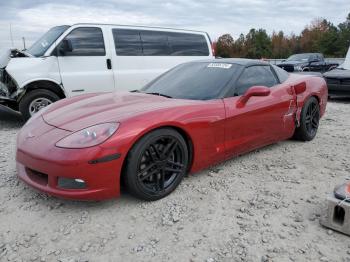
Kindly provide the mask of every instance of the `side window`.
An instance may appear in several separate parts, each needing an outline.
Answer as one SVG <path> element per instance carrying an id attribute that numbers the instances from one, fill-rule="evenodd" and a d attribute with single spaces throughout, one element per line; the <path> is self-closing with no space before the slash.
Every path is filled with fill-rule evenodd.
<path id="1" fill-rule="evenodd" d="M 116 50 L 116 54 L 120 56 L 142 56 L 142 47 L 140 34 L 138 30 L 122 29 L 112 29 L 113 39 L 114 37 L 114 42 Z"/>
<path id="2" fill-rule="evenodd" d="M 165 32 L 144 30 L 140 32 L 142 44 L 143 54 L 145 56 L 166 56 L 170 55 L 170 49 L 168 43 L 167 35 Z"/>
<path id="3" fill-rule="evenodd" d="M 245 69 L 237 81 L 235 87 L 235 95 L 241 95 L 245 93 L 247 89 L 248 89 L 253 86 L 264 86 L 271 87 L 278 84 L 276 78 L 272 72 L 269 66 L 250 66 Z"/>
<path id="4" fill-rule="evenodd" d="M 206 39 L 203 35 L 198 34 L 180 33 L 168 32 L 168 39 L 169 45 L 171 49 L 171 54 L 169 55 L 176 56 L 207 56 L 209 55 L 209 51 L 208 46 Z"/>
<path id="5" fill-rule="evenodd" d="M 203 35 L 197 34 L 182 33 L 159 31 L 123 29 L 112 29 L 113 36 L 117 55 L 122 56 L 209 56 L 209 50 L 206 38 Z"/>
<path id="6" fill-rule="evenodd" d="M 317 55 L 312 55 L 309 57 L 309 61 L 316 62 L 314 61 L 318 61 L 318 59 Z"/>
<path id="7" fill-rule="evenodd" d="M 105 48 L 102 30 L 96 27 L 80 27 L 82 28 L 77 28 L 70 32 L 64 39 L 70 40 L 72 47 L 72 52 L 66 52 L 64 56 L 105 56 Z"/>
<path id="8" fill-rule="evenodd" d="M 289 77 L 289 73 L 284 70 L 281 68 L 277 66 L 273 65 L 272 66 L 279 79 L 280 83 L 281 83 L 285 82 L 288 78 Z"/>

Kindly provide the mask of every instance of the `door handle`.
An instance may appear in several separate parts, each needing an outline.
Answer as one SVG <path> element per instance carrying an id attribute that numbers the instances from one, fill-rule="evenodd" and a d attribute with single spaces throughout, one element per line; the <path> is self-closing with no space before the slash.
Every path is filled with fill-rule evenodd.
<path id="1" fill-rule="evenodd" d="M 108 58 L 106 61 L 107 66 L 107 70 L 108 68 L 109 70 L 113 68 L 112 67 L 111 59 Z"/>

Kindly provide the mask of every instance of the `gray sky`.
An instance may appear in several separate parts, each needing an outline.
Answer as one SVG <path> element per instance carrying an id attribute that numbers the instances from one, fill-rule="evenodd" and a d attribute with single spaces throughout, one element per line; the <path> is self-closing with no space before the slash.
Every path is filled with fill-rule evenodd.
<path id="1" fill-rule="evenodd" d="M 205 0 L 201 1 L 187 0 L 170 1 L 162 0 L 64 0 L 57 1 L 46 0 L 0 0 L 0 49 L 11 46 L 9 25 L 12 24 L 13 37 L 16 47 L 22 47 L 21 40 L 22 35 L 27 39 L 27 45 L 31 43 L 52 26 L 82 22 L 161 26 L 201 30 L 207 31 L 213 40 L 222 34 L 229 33 L 236 38 L 242 31 L 245 35 L 250 28 L 265 28 L 270 34 L 273 30 L 277 31 L 282 30 L 288 34 L 293 32 L 297 34 L 314 18 L 323 17 L 336 24 L 343 22 L 350 11 L 350 0 L 344 0 L 219 0 Z"/>

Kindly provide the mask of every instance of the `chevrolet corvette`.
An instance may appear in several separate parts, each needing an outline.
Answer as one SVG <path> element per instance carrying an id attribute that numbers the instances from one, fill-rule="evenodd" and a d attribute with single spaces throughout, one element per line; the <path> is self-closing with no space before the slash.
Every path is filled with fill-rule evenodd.
<path id="1" fill-rule="evenodd" d="M 327 101 L 327 88 L 324 79 L 316 76 L 308 75 L 289 74 L 282 69 L 262 61 L 243 59 L 214 59 L 185 63 L 172 69 L 152 81 L 141 89 L 129 92 L 103 93 L 88 94 L 58 101 L 43 109 L 33 116 L 23 127 L 18 134 L 16 159 L 19 178 L 32 187 L 47 194 L 65 198 L 87 200 L 100 200 L 119 196 L 121 185 L 135 197 L 145 200 L 157 200 L 170 194 L 179 184 L 186 174 L 193 173 L 230 158 L 285 139 L 294 138 L 305 141 L 311 140 L 316 136 L 320 118 L 324 115 Z"/>

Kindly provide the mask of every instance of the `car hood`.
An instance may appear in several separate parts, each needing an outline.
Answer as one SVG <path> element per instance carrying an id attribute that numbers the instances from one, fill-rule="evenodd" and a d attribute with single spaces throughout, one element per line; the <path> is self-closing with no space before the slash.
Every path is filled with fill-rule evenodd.
<path id="1" fill-rule="evenodd" d="M 5 68 L 8 64 L 11 59 L 11 58 L 20 57 L 30 57 L 32 56 L 24 51 L 21 51 L 17 49 L 1 49 L 0 52 L 0 68 Z"/>
<path id="2" fill-rule="evenodd" d="M 62 100 L 54 104 L 46 111 L 42 115 L 45 122 L 50 125 L 69 131 L 76 131 L 96 124 L 108 122 L 123 122 L 123 120 L 149 112 L 156 112 L 163 109 L 177 107 L 191 103 L 197 103 L 193 100 L 171 99 L 160 96 L 146 94 L 125 92 L 126 93 L 111 93 L 89 94 Z"/>
<path id="3" fill-rule="evenodd" d="M 332 70 L 327 72 L 323 74 L 324 77 L 329 78 L 350 78 L 350 70 L 344 69 L 334 69 Z"/>
<path id="4" fill-rule="evenodd" d="M 11 49 L 2 49 L 4 50 L 0 50 L 0 68 L 5 68 L 7 65 L 10 59 L 11 53 Z"/>

